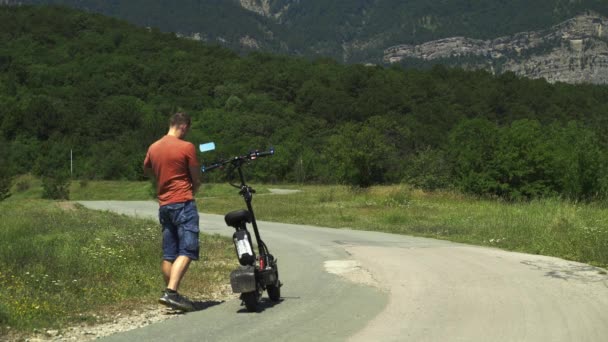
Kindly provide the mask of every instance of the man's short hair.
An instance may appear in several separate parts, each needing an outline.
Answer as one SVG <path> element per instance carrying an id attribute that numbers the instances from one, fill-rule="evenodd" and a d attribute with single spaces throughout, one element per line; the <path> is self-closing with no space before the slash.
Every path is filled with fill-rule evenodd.
<path id="1" fill-rule="evenodd" d="M 191 125 L 191 119 L 189 115 L 183 112 L 178 112 L 174 114 L 170 117 L 169 123 L 171 127 L 174 127 L 182 124 L 186 124 L 189 128 Z"/>

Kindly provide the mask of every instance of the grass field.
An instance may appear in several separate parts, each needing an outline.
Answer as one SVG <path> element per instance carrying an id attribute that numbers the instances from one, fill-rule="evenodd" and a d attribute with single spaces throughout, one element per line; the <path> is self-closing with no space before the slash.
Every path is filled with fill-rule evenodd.
<path id="1" fill-rule="evenodd" d="M 135 307 L 156 302 L 164 286 L 160 270 L 160 227 L 156 221 L 136 219 L 107 212 L 99 212 L 86 209 L 72 203 L 22 199 L 0 202 L 0 332 L 7 333 L 10 326 L 13 331 L 30 331 L 34 329 L 56 328 L 77 323 L 93 323 L 100 317 L 98 313 L 129 312 Z M 203 300 L 225 289 L 230 271 L 236 266 L 232 244 L 229 239 L 216 236 L 201 235 L 202 253 L 200 262 L 193 263 L 182 287 L 194 300 Z"/>
<path id="2" fill-rule="evenodd" d="M 604 267 L 608 266 L 608 203 L 578 203 L 554 198 L 526 202 L 510 203 L 497 200 L 480 199 L 449 192 L 426 193 L 404 185 L 378 186 L 364 190 L 341 186 L 260 185 L 254 203 L 258 217 L 263 220 L 316 225 L 339 228 L 344 227 L 430 237 L 512 250 L 560 257 Z M 152 198 L 150 182 L 108 182 L 72 182 L 70 195 L 71 199 L 106 199 L 139 200 Z M 200 200 L 199 211 L 221 214 L 236 208 L 243 207 L 242 199 L 237 195 L 238 190 L 226 184 L 203 184 L 198 196 Z M 275 196 L 263 196 L 271 187 L 298 189 L 303 190 L 298 194 Z M 34 184 L 29 190 L 20 192 L 13 188 L 13 197 L 9 199 L 30 198 L 40 192 Z"/>
<path id="3" fill-rule="evenodd" d="M 116 303 L 136 304 L 155 300 L 163 284 L 158 269 L 160 257 L 158 223 L 102 212 L 90 211 L 72 203 L 40 200 L 40 182 L 34 179 L 27 179 L 28 186 L 13 187 L 13 196 L 0 204 L 0 325 L 24 329 L 59 326 L 71 322 L 92 320 L 91 311 L 112 307 Z M 608 209 L 605 203 L 576 203 L 558 199 L 548 199 L 518 203 L 473 198 L 450 192 L 426 193 L 403 185 L 379 186 L 363 190 L 339 186 L 260 185 L 253 202 L 259 220 L 369 230 L 429 237 L 524 252 L 554 256 L 604 267 L 608 266 Z M 235 264 L 231 242 L 224 238 L 203 236 L 204 259 L 214 263 L 197 263 L 189 273 L 183 288 L 192 289 L 194 296 L 203 296 L 221 284 L 226 284 L 228 275 Z M 95 200 L 150 200 L 150 182 L 92 182 L 71 182 L 70 199 Z M 245 206 L 237 190 L 226 184 L 203 184 L 198 197 L 198 207 L 202 212 L 222 214 Z M 268 195 L 269 187 L 298 189 L 302 192 L 288 195 Z"/>
<path id="4" fill-rule="evenodd" d="M 506 203 L 501 201 L 478 199 L 447 192 L 428 193 L 402 186 L 379 186 L 364 190 L 356 190 L 342 186 L 301 186 L 302 192 L 290 195 L 272 196 L 258 196 L 253 200 L 257 218 L 261 220 L 300 224 L 307 224 L 339 228 L 346 227 L 356 229 L 429 237 L 524 252 L 560 257 L 604 267 L 608 266 L 608 210 L 603 203 L 577 203 L 556 199 L 549 199 L 518 203 Z M 201 201 L 200 210 L 211 213 L 223 213 L 230 208 L 242 207 L 242 201 L 236 194 Z"/>
<path id="5" fill-rule="evenodd" d="M 69 193 L 69 200 L 140 200 L 153 199 L 153 191 L 151 182 L 104 181 L 84 181 L 76 180 L 70 182 Z M 12 196 L 8 200 L 10 201 L 24 199 L 40 199 L 43 193 L 41 179 L 29 175 L 23 175 L 16 178 L 11 189 Z"/>

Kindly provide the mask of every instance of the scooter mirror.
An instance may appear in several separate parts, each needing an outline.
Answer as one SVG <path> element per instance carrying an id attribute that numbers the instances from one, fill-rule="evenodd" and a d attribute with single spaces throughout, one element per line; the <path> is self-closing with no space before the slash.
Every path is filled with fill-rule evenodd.
<path id="1" fill-rule="evenodd" d="M 199 147 L 200 152 L 206 152 L 210 151 L 215 150 L 215 146 L 214 142 L 207 142 L 209 143 L 200 144 Z"/>

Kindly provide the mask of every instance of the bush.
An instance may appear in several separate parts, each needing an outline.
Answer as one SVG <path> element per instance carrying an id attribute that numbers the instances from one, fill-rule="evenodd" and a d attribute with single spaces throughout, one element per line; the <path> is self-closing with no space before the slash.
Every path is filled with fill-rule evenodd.
<path id="1" fill-rule="evenodd" d="M 43 192 L 42 197 L 47 199 L 69 200 L 69 192 L 70 180 L 68 176 L 59 174 L 52 176 L 46 176 L 42 178 L 42 182 Z"/>
<path id="2" fill-rule="evenodd" d="M 418 153 L 417 155 L 410 159 L 405 171 L 405 175 L 404 180 L 408 183 L 414 186 L 422 189 L 431 191 L 441 189 L 446 189 L 451 186 L 450 179 L 451 166 L 445 156 L 443 151 L 427 149 Z"/>
<path id="3" fill-rule="evenodd" d="M 0 139 L 0 160 L 2 160 L 2 164 L 0 164 L 0 202 L 7 198 L 11 196 L 10 190 L 13 178 L 11 171 L 9 167 L 5 161 L 8 160 L 9 152 L 6 147 L 6 143 L 4 139 Z"/>
<path id="4" fill-rule="evenodd" d="M 17 192 L 24 192 L 31 188 L 31 184 L 29 180 L 21 179 L 23 180 L 19 180 L 16 184 L 16 188 Z"/>
<path id="5" fill-rule="evenodd" d="M 461 122 L 451 133 L 448 155 L 453 166 L 454 184 L 463 191 L 478 195 L 498 196 L 510 200 L 526 200 L 561 195 L 574 200 L 599 199 L 608 197 L 608 159 L 605 154 L 605 148 L 596 133 L 575 121 L 564 125 L 556 124 L 545 126 L 535 120 L 517 120 L 506 126 L 499 126 L 487 120 L 474 119 Z"/>
<path id="6" fill-rule="evenodd" d="M 12 177 L 11 177 L 7 175 L 0 175 L 0 201 L 2 201 L 7 198 L 11 196 L 10 190 L 12 182 Z"/>
<path id="7" fill-rule="evenodd" d="M 154 177 L 150 177 L 150 178 L 148 182 L 148 195 L 151 197 L 149 198 L 157 199 L 157 187 L 156 180 Z"/>
<path id="8" fill-rule="evenodd" d="M 4 303 L 0 302 L 0 324 L 5 324 L 9 322 L 10 317 L 8 312 L 8 308 L 6 307 Z"/>

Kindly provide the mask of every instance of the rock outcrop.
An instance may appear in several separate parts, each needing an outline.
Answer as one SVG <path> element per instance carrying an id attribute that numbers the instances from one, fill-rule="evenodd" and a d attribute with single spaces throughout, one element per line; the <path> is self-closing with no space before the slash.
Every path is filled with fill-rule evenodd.
<path id="1" fill-rule="evenodd" d="M 399 62 L 406 58 L 413 58 L 428 61 L 451 61 L 466 68 L 482 68 L 497 73 L 511 71 L 518 75 L 531 78 L 543 78 L 550 82 L 608 84 L 608 18 L 592 13 L 588 13 L 566 21 L 547 30 L 530 32 L 524 32 L 491 40 L 480 40 L 463 37 L 455 37 L 437 40 L 418 45 L 401 45 L 390 47 L 384 51 L 384 61 L 388 63 Z"/>
<path id="2" fill-rule="evenodd" d="M 240 5 L 245 9 L 263 16 L 276 19 L 280 19 L 290 5 L 289 1 L 286 1 L 282 8 L 278 9 L 273 9 L 271 5 L 271 0 L 239 0 Z"/>

